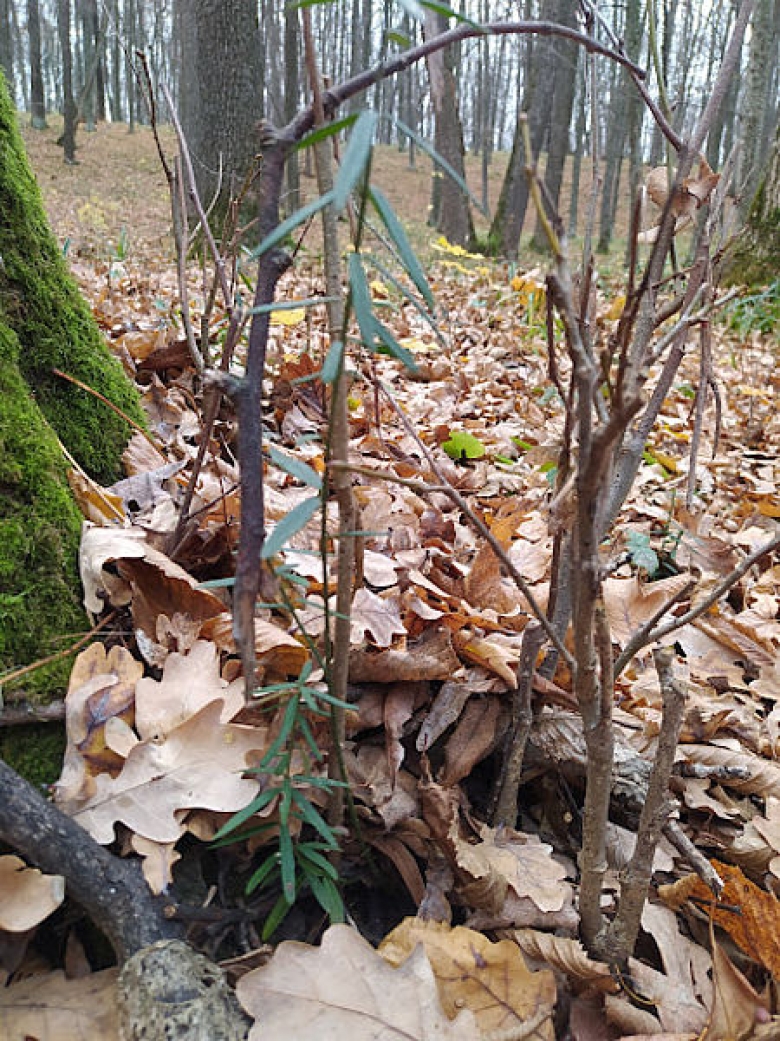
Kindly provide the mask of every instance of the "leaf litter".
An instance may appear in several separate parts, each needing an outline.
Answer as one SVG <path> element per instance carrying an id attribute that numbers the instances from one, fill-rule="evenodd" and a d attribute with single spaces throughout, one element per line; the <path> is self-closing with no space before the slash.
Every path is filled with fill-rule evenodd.
<path id="1" fill-rule="evenodd" d="M 780 565 L 762 558 L 728 598 L 675 634 L 678 672 L 689 692 L 675 783 L 682 824 L 728 883 L 719 910 L 675 849 L 664 847 L 643 922 L 643 959 L 630 962 L 630 980 L 588 958 L 576 942 L 576 803 L 582 742 L 565 671 L 533 680 L 535 722 L 517 829 L 486 826 L 491 758 L 506 738 L 528 604 L 501 570 L 498 559 L 440 492 L 423 446 L 520 568 L 540 605 L 547 602 L 552 536 L 566 520 L 566 502 L 551 502 L 551 478 L 563 432 L 564 408 L 548 385 L 543 333 L 543 281 L 538 269 L 520 273 L 464 255 L 431 268 L 430 281 L 443 317 L 443 344 L 393 290 L 376 279 L 368 288 L 383 303 L 382 319 L 419 362 L 413 377 L 389 358 L 357 359 L 350 399 L 350 455 L 364 548 L 364 570 L 353 597 L 350 660 L 353 699 L 345 757 L 365 843 L 393 877 L 378 926 L 360 923 L 375 943 L 414 906 L 377 952 L 347 926 L 331 926 L 317 948 L 285 940 L 269 964 L 242 977 L 237 993 L 250 1013 L 262 1014 L 252 1036 L 367 1036 L 375 1019 L 412 1037 L 554 1037 L 553 1013 L 567 995 L 572 1015 L 612 1035 L 746 1037 L 766 1021 L 766 1004 L 746 978 L 778 977 L 774 923 L 780 874 L 780 665 Z M 136 434 L 124 455 L 128 477 L 110 490 L 74 475 L 76 496 L 87 519 L 81 561 L 86 607 L 96 618 L 116 609 L 130 635 L 107 650 L 94 643 L 76 659 L 66 702 L 67 751 L 55 798 L 96 838 L 142 858 L 148 883 L 175 903 L 214 900 L 202 876 L 210 839 L 232 814 L 253 804 L 267 776 L 255 771 L 282 724 L 283 697 L 270 695 L 244 705 L 228 594 L 238 536 L 239 499 L 234 416 L 223 404 L 194 493 L 186 533 L 173 545 L 182 497 L 198 451 L 202 391 L 188 362 L 175 316 L 175 278 L 162 253 L 157 266 L 79 257 L 76 272 L 101 324 L 143 394 L 154 445 Z M 695 510 L 682 507 L 689 463 L 693 361 L 670 393 L 606 553 L 612 570 L 604 597 L 618 650 L 661 606 L 694 585 L 672 609 L 681 615 L 771 533 L 779 515 L 776 340 L 719 329 L 714 339 L 724 408 L 721 439 L 711 459 L 699 453 Z M 271 329 L 268 423 L 275 449 L 322 475 L 327 394 L 314 377 L 329 349 L 323 314 L 280 310 Z M 335 589 L 334 557 L 321 558 L 321 527 L 316 517 L 279 552 L 288 611 L 258 608 L 256 642 L 260 678 L 267 688 L 296 679 L 311 655 L 295 617 L 315 641 L 324 629 Z M 618 680 L 617 774 L 650 759 L 659 728 L 661 692 L 649 658 L 640 652 Z M 266 466 L 269 531 L 313 492 L 308 471 Z M 279 803 L 269 798 L 253 819 L 261 830 L 222 854 L 239 877 L 279 834 Z M 194 927 L 191 937 L 217 957 L 259 946 L 258 924 L 271 908 L 261 899 L 248 908 L 243 939 Z M 282 281 L 282 297 L 293 302 L 323 295 L 319 277 L 305 266 Z M 358 844 L 352 836 L 344 844 L 342 870 L 371 889 Z M 607 292 L 599 300 L 598 322 L 607 329 L 623 307 Z M 650 579 L 639 549 L 651 548 L 670 573 Z M 39 879 L 41 917 L 58 893 L 56 881 Z M 216 901 L 226 909 L 247 903 L 220 884 Z M 709 941 L 707 920 L 722 929 L 733 949 Z M 730 1002 L 743 1011 L 739 1027 L 726 1010 Z M 323 722 L 311 717 L 312 736 L 324 738 Z M 714 417 L 707 414 L 704 435 L 714 442 Z M 333 972 L 339 956 L 355 970 Z"/>

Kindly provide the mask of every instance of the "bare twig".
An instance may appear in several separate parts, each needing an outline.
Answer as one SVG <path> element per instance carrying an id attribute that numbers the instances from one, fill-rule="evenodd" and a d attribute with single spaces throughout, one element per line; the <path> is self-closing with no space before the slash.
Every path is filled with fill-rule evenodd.
<path id="1" fill-rule="evenodd" d="M 495 806 L 490 815 L 494 825 L 505 823 L 514 828 L 517 818 L 517 802 L 525 750 L 532 723 L 531 699 L 536 660 L 545 638 L 544 629 L 537 623 L 529 623 L 523 632 L 519 663 L 517 669 L 517 690 L 513 693 L 512 712 L 512 726 L 504 751 L 501 772 L 496 790 Z"/>
<path id="2" fill-rule="evenodd" d="M 619 909 L 599 947 L 608 962 L 624 966 L 633 951 L 639 931 L 641 915 L 647 896 L 655 851 L 674 803 L 669 791 L 669 784 L 684 713 L 685 691 L 674 676 L 672 666 L 674 655 L 672 648 L 659 648 L 654 651 L 655 666 L 659 677 L 663 701 L 662 718 L 655 756 L 637 831 L 635 849 L 621 881 Z"/>

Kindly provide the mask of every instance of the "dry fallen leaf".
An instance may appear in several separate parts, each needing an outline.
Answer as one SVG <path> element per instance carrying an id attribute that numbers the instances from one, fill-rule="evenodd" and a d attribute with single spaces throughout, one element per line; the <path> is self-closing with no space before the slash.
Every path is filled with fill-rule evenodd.
<path id="1" fill-rule="evenodd" d="M 398 970 L 390 966 L 355 930 L 345 925 L 336 925 L 325 931 L 320 948 L 289 941 L 281 943 L 269 963 L 243 976 L 237 983 L 237 995 L 245 1010 L 257 1019 L 249 1034 L 249 1041 L 368 1041 L 397 1039 L 407 1041 L 473 1041 L 478 1036 L 472 1012 L 463 1009 L 452 1022 L 442 1011 L 433 971 L 421 947 Z"/>
<path id="2" fill-rule="evenodd" d="M 64 801 L 68 793 L 58 792 L 61 807 L 72 816 L 101 844 L 113 842 L 115 823 L 120 821 L 133 831 L 148 839 L 163 843 L 175 842 L 184 831 L 180 810 L 202 808 L 231 814 L 247 805 L 257 792 L 257 780 L 242 776 L 247 768 L 246 756 L 251 752 L 264 752 L 266 733 L 264 729 L 219 722 L 224 705 L 219 699 L 210 703 L 170 733 L 164 740 L 140 742 L 132 748 L 120 773 L 114 778 L 102 773 L 94 779 L 94 794 L 86 800 Z"/>
<path id="3" fill-rule="evenodd" d="M 0 1041 L 106 1041 L 119 1041 L 116 985 L 118 969 L 112 968 L 77 979 L 66 979 L 63 972 L 59 971 L 44 975 L 35 975 L 4 989 L 0 987 Z"/>
<path id="4" fill-rule="evenodd" d="M 453 928 L 442 922 L 424 921 L 418 918 L 406 918 L 382 942 L 378 951 L 393 965 L 402 966 L 420 944 L 432 965 L 444 1011 L 451 1017 L 464 1008 L 473 1011 L 479 1031 L 484 1036 L 554 1038 L 552 1015 L 556 997 L 554 974 L 547 970 L 530 972 L 517 945 L 507 939 L 494 944 L 482 934 L 461 926 Z"/>
<path id="5" fill-rule="evenodd" d="M 220 718 L 222 723 L 228 722 L 244 707 L 243 680 L 236 680 L 229 685 L 220 675 L 218 654 L 214 644 L 199 639 L 186 656 L 172 652 L 163 663 L 163 673 L 160 682 L 148 676 L 140 679 L 136 686 L 135 727 L 141 739 L 163 738 L 209 703 L 221 698 L 223 705 Z"/>
<path id="6" fill-rule="evenodd" d="M 14 933 L 29 930 L 42 921 L 61 904 L 65 896 L 65 881 L 61 875 L 45 875 L 35 868 L 29 867 L 19 857 L 12 855 L 0 856 L 0 929 Z"/>

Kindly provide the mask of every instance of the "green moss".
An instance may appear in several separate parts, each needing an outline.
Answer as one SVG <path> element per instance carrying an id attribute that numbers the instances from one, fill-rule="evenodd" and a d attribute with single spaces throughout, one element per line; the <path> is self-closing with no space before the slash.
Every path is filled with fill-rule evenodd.
<path id="1" fill-rule="evenodd" d="M 43 418 L 19 370 L 20 345 L 13 331 L 0 320 L 0 673 L 41 659 L 63 648 L 86 628 L 86 617 L 80 601 L 77 562 L 81 520 L 67 484 L 64 461 L 55 436 Z M 55 693 L 63 687 L 69 664 L 63 661 L 28 674 L 23 683 L 28 694 Z"/>
<path id="2" fill-rule="evenodd" d="M 120 477 L 120 456 L 131 431 L 126 422 L 92 395 L 52 373 L 55 367 L 97 390 L 134 421 L 144 423 L 138 395 L 116 359 L 112 357 L 87 306 L 69 272 L 46 219 L 38 187 L 30 168 L 4 78 L 0 75 L 0 291 L 0 315 L 15 332 L 21 346 L 19 365 L 24 379 L 33 390 L 37 404 L 65 446 L 89 474 L 106 484 Z"/>
<path id="3" fill-rule="evenodd" d="M 65 736 L 63 726 L 32 724 L 10 728 L 0 732 L 0 757 L 12 768 L 32 784 L 38 786 L 53 784 L 60 776 L 65 748 Z"/>

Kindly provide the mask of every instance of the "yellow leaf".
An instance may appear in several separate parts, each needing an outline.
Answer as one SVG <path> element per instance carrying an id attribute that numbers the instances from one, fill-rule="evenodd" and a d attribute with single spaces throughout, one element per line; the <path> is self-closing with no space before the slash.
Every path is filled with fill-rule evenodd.
<path id="1" fill-rule="evenodd" d="M 471 253 L 461 246 L 449 242 L 444 236 L 441 236 L 431 243 L 432 247 L 438 251 L 448 253 L 454 256 L 463 257 L 480 260 L 484 259 L 482 255 Z"/>
<path id="2" fill-rule="evenodd" d="M 652 452 L 653 458 L 671 473 L 677 473 L 678 469 L 678 461 L 673 457 L 665 453 L 654 450 Z"/>
<path id="3" fill-rule="evenodd" d="M 272 326 L 282 326 L 291 327 L 296 326 L 304 321 L 306 312 L 304 308 L 277 310 L 272 311 L 270 321 Z"/>
<path id="4" fill-rule="evenodd" d="M 608 320 L 613 321 L 618 320 L 621 316 L 625 307 L 626 299 L 625 295 L 618 295 L 613 301 L 610 307 L 604 317 Z"/>
<path id="5" fill-rule="evenodd" d="M 371 294 L 373 298 L 378 299 L 385 300 L 389 298 L 389 291 L 386 285 L 379 280 L 372 280 L 370 283 Z"/>

